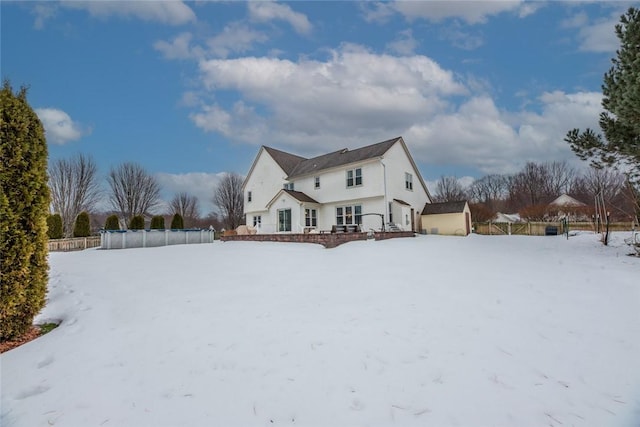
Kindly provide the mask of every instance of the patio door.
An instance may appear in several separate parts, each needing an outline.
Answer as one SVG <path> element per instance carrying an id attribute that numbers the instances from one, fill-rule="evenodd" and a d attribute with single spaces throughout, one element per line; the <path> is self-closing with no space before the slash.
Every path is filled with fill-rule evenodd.
<path id="1" fill-rule="evenodd" d="M 292 223 L 291 218 L 291 209 L 283 209 L 278 211 L 278 232 L 290 232 Z"/>

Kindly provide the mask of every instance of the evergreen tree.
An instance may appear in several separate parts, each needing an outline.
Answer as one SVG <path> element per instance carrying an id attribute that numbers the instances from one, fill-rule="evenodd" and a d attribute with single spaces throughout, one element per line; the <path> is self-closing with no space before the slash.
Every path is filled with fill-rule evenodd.
<path id="1" fill-rule="evenodd" d="M 602 87 L 603 95 L 602 106 L 604 110 L 600 116 L 599 123 L 602 135 L 588 128 L 583 132 L 575 128 L 569 132 L 564 140 L 569 143 L 573 151 L 583 160 L 591 159 L 594 166 L 616 165 L 630 167 L 630 176 L 637 185 L 640 180 L 640 9 L 630 8 L 620 19 L 620 23 L 616 25 L 615 31 L 621 45 L 612 61 L 613 65 L 605 75 Z"/>
<path id="2" fill-rule="evenodd" d="M 62 218 L 60 214 L 50 214 L 47 219 L 48 235 L 49 239 L 61 239 L 63 236 L 63 223 Z"/>
<path id="3" fill-rule="evenodd" d="M 145 221 L 143 216 L 137 215 L 132 218 L 130 222 L 129 229 L 134 230 L 143 230 L 145 227 Z"/>
<path id="4" fill-rule="evenodd" d="M 43 126 L 27 100 L 27 91 L 24 87 L 15 95 L 9 82 L 5 81 L 0 92 L 0 285 L 0 341 L 18 337 L 30 329 L 35 315 L 44 307 L 48 277 L 47 246 L 47 219 L 50 199 L 47 183 L 47 147 Z"/>
<path id="5" fill-rule="evenodd" d="M 156 215 L 158 216 L 153 216 L 151 220 L 150 229 L 164 229 L 165 227 L 165 220 L 163 216 Z"/>
<path id="6" fill-rule="evenodd" d="M 173 217 L 171 223 L 171 229 L 184 229 L 184 223 L 183 218 L 180 214 L 176 213 Z"/>
<path id="7" fill-rule="evenodd" d="M 73 237 L 87 237 L 91 234 L 90 225 L 90 218 L 88 213 L 83 211 L 77 216 L 74 227 L 73 233 Z"/>
<path id="8" fill-rule="evenodd" d="M 105 223 L 105 230 L 120 230 L 119 220 L 116 214 L 108 216 Z"/>

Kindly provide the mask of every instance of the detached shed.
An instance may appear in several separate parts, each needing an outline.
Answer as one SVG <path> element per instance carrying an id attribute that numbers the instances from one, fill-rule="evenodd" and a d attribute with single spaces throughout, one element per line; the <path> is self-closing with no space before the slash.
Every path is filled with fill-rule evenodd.
<path id="1" fill-rule="evenodd" d="M 467 201 L 456 201 L 454 202 L 432 203 L 426 203 L 421 215 L 422 233 L 425 234 L 455 235 L 464 236 L 470 234 L 472 225 L 471 220 L 471 213 Z"/>

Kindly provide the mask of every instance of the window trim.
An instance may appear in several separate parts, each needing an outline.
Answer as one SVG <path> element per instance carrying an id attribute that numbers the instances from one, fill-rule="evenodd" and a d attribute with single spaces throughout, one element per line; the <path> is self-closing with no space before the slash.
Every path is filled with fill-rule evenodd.
<path id="1" fill-rule="evenodd" d="M 363 185 L 363 178 L 362 167 L 346 170 L 346 188 L 358 187 Z"/>
<path id="2" fill-rule="evenodd" d="M 317 210 L 316 208 L 305 208 L 304 212 L 305 218 L 305 227 L 313 227 L 313 228 L 317 227 L 317 221 L 318 217 Z"/>
<path id="3" fill-rule="evenodd" d="M 277 210 L 278 216 L 278 232 L 291 232 L 292 230 L 292 209 L 290 208 L 285 208 L 283 209 L 279 209 Z M 287 229 L 281 229 L 281 225 L 282 224 L 286 227 L 283 228 L 286 228 L 287 223 L 286 222 L 286 218 L 285 218 L 281 224 L 281 222 L 280 218 L 280 214 L 285 212 L 289 210 L 289 221 L 288 223 L 289 227 L 288 231 Z"/>
<path id="4" fill-rule="evenodd" d="M 411 173 L 405 172 L 405 189 L 409 191 L 413 191 L 413 176 Z"/>
<path id="5" fill-rule="evenodd" d="M 336 225 L 362 225 L 362 204 L 355 204 L 351 205 L 336 206 Z M 346 222 L 347 218 L 350 218 L 350 222 Z M 350 213 L 346 214 L 349 209 Z"/>

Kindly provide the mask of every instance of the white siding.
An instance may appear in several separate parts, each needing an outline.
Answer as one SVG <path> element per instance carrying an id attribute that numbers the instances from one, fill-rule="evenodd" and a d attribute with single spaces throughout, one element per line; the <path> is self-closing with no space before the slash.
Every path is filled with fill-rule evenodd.
<path id="1" fill-rule="evenodd" d="M 249 214 L 261 212 L 266 210 L 266 206 L 283 186 L 286 181 L 286 175 L 280 167 L 263 148 L 258 158 L 255 162 L 253 170 L 245 183 L 244 194 L 244 210 L 247 215 L 247 225 L 253 225 L 249 220 Z M 252 201 L 248 202 L 247 195 L 250 190 L 252 193 Z M 265 217 L 263 214 L 263 225 Z"/>

